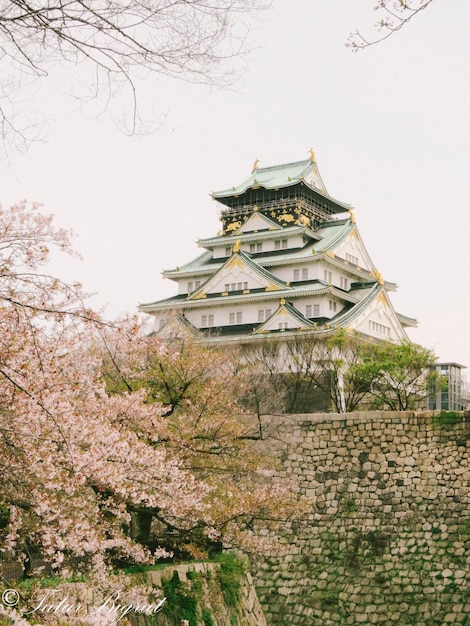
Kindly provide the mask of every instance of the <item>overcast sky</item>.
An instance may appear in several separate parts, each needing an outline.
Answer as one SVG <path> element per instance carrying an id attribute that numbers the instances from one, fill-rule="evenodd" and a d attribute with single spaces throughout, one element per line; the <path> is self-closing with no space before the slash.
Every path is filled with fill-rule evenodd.
<path id="1" fill-rule="evenodd" d="M 373 260 L 385 278 L 400 285 L 391 297 L 397 311 L 418 318 L 419 328 L 408 332 L 411 339 L 435 350 L 440 359 L 470 365 L 469 307 L 470 169 L 470 48 L 469 44 L 470 4 L 467 0 L 436 0 L 403 30 L 385 42 L 356 54 L 344 45 L 349 33 L 357 28 L 369 33 L 376 18 L 372 0 L 275 0 L 272 8 L 253 24 L 251 39 L 255 46 L 247 62 L 247 71 L 231 90 L 218 90 L 153 76 L 140 85 L 143 101 L 161 115 L 162 125 L 154 134 L 130 139 L 119 132 L 108 116 L 94 117 L 92 107 L 85 117 L 65 95 L 66 74 L 56 71 L 30 105 L 42 107 L 49 119 L 47 140 L 36 144 L 23 156 L 10 155 L 10 165 L 0 173 L 0 201 L 4 206 L 22 199 L 41 202 L 46 212 L 55 214 L 58 224 L 74 230 L 83 261 L 58 264 L 63 277 L 80 280 L 87 291 L 95 292 L 94 306 L 105 306 L 108 316 L 135 311 L 138 304 L 174 295 L 175 284 L 160 277 L 161 270 L 183 264 L 199 253 L 195 240 L 215 234 L 219 227 L 217 205 L 208 194 L 241 183 L 250 173 L 254 159 L 260 159 L 260 167 L 308 158 L 309 148 L 313 147 L 322 176 L 330 195 L 354 206 L 358 227 Z"/>

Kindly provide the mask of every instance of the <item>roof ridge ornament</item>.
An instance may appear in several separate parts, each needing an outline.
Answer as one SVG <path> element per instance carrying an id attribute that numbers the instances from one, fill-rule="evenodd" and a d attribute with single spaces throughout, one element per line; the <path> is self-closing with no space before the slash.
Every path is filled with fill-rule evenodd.
<path id="1" fill-rule="evenodd" d="M 316 164 L 316 157 L 313 148 L 309 149 L 310 157 L 311 162 Z"/>
<path id="2" fill-rule="evenodd" d="M 258 170 L 259 159 L 257 158 L 256 157 L 254 164 L 253 163 L 252 173 L 253 173 Z"/>
<path id="3" fill-rule="evenodd" d="M 234 244 L 232 250 L 233 253 L 237 253 L 240 252 L 240 240 L 238 239 Z"/>

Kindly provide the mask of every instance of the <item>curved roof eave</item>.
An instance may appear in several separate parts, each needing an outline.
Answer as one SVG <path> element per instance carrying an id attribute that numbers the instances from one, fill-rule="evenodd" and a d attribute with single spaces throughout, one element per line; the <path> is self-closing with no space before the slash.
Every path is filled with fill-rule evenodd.
<path id="1" fill-rule="evenodd" d="M 256 189 L 263 188 L 267 190 L 273 190 L 291 187 L 302 183 L 309 189 L 324 199 L 335 204 L 346 211 L 352 208 L 350 204 L 338 200 L 330 196 L 327 191 L 320 174 L 316 162 L 310 159 L 301 161 L 269 167 L 253 169 L 251 175 L 242 183 L 229 189 L 211 193 L 212 198 L 222 202 L 227 199 L 236 195 L 242 195 L 251 189 Z M 314 169 L 317 180 L 323 187 L 322 189 L 315 185 L 307 183 L 306 176 Z"/>

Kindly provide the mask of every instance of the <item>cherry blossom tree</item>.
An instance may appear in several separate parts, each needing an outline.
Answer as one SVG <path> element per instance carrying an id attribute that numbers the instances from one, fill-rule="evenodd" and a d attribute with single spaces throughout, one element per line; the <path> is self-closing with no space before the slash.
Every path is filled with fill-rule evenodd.
<path id="1" fill-rule="evenodd" d="M 234 379 L 232 365 L 221 355 L 197 346 L 169 346 L 143 334 L 136 320 L 108 323 L 86 307 L 80 284 L 69 285 L 47 274 L 44 268 L 52 248 L 72 253 L 68 232 L 53 227 L 52 218 L 22 204 L 0 211 L 0 516 L 0 555 L 23 559 L 27 574 L 39 555 L 46 565 L 62 575 L 85 573 L 104 585 L 110 568 L 123 563 L 150 563 L 174 552 L 202 557 L 214 542 L 251 550 L 264 548 L 253 526 L 260 517 L 275 523 L 301 510 L 289 490 L 271 477 L 273 466 L 254 450 L 250 425 L 239 418 L 242 412 L 234 398 L 239 379 Z M 149 521 L 155 525 L 151 540 Z"/>
<path id="2" fill-rule="evenodd" d="M 50 245 L 69 250 L 67 233 L 53 228 L 50 218 L 20 205 L 0 212 L 1 263 L 0 356 L 0 458 L 3 479 L 0 491 L 1 510 L 9 512 L 1 536 L 3 553 L 21 551 L 25 557 L 36 549 L 57 568 L 73 566 L 74 570 L 105 571 L 107 564 L 121 556 L 140 561 L 148 561 L 153 557 L 124 531 L 130 523 L 128 505 L 157 507 L 174 516 L 191 519 L 204 509 L 205 486 L 197 484 L 193 476 L 167 450 L 146 445 L 132 430 L 122 427 L 124 419 L 155 424 L 161 419 L 162 405 L 144 403 L 144 392 L 111 396 L 106 393 L 100 370 L 101 360 L 89 346 L 93 335 L 105 323 L 84 307 L 79 284 L 70 286 L 38 271 L 47 259 Z M 161 549 L 155 556 L 167 554 Z"/>
<path id="3" fill-rule="evenodd" d="M 142 336 L 132 337 L 130 333 L 110 337 L 109 329 L 103 328 L 105 346 L 104 369 L 108 390 L 114 394 L 128 393 L 136 390 L 145 391 L 147 403 L 164 402 L 164 423 L 159 425 L 157 438 L 154 424 L 148 421 L 138 423 L 133 416 L 128 426 L 152 446 L 169 448 L 178 460 L 208 489 L 204 497 L 210 517 L 201 517 L 193 525 L 184 520 L 173 520 L 170 525 L 160 511 L 144 509 L 140 511 L 146 521 L 146 530 L 142 537 L 148 542 L 151 521 L 160 522 L 161 540 L 166 547 L 173 540 L 172 548 L 193 556 L 204 556 L 213 541 L 243 547 L 246 551 L 259 550 L 263 543 L 253 530 L 259 518 L 276 523 L 300 512 L 301 508 L 287 486 L 272 479 L 274 461 L 257 452 L 258 430 L 256 421 L 245 413 L 237 399 L 243 396 L 245 388 L 243 373 L 237 370 L 230 353 L 183 340 L 164 345 L 154 336 Z"/>

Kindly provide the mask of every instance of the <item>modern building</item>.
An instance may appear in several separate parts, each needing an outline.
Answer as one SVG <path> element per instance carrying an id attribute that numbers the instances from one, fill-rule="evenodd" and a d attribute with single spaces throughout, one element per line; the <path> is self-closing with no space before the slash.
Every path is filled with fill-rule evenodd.
<path id="1" fill-rule="evenodd" d="M 350 206 L 330 196 L 322 179 L 312 150 L 309 159 L 287 164 L 261 168 L 256 161 L 249 177 L 243 183 L 211 195 L 221 206 L 221 229 L 216 235 L 197 241 L 202 253 L 195 259 L 178 267 L 164 271 L 163 276 L 176 282 L 178 292 L 174 297 L 140 305 L 140 310 L 155 316 L 155 331 L 163 336 L 185 331 L 211 342 L 256 342 L 268 337 L 297 334 L 329 334 L 340 327 L 372 340 L 400 341 L 406 338 L 405 327 L 416 326 L 416 320 L 395 312 L 388 294 L 396 289 L 396 285 L 383 279 L 370 257 L 360 235 Z"/>
<path id="2" fill-rule="evenodd" d="M 431 387 L 427 402 L 428 404 L 427 408 L 432 410 L 453 411 L 461 411 L 467 408 L 467 400 L 465 396 L 462 375 L 462 371 L 466 367 L 457 363 L 449 362 L 451 363 L 437 363 L 428 367 L 428 374 L 435 374 L 434 380 L 431 376 Z"/>

